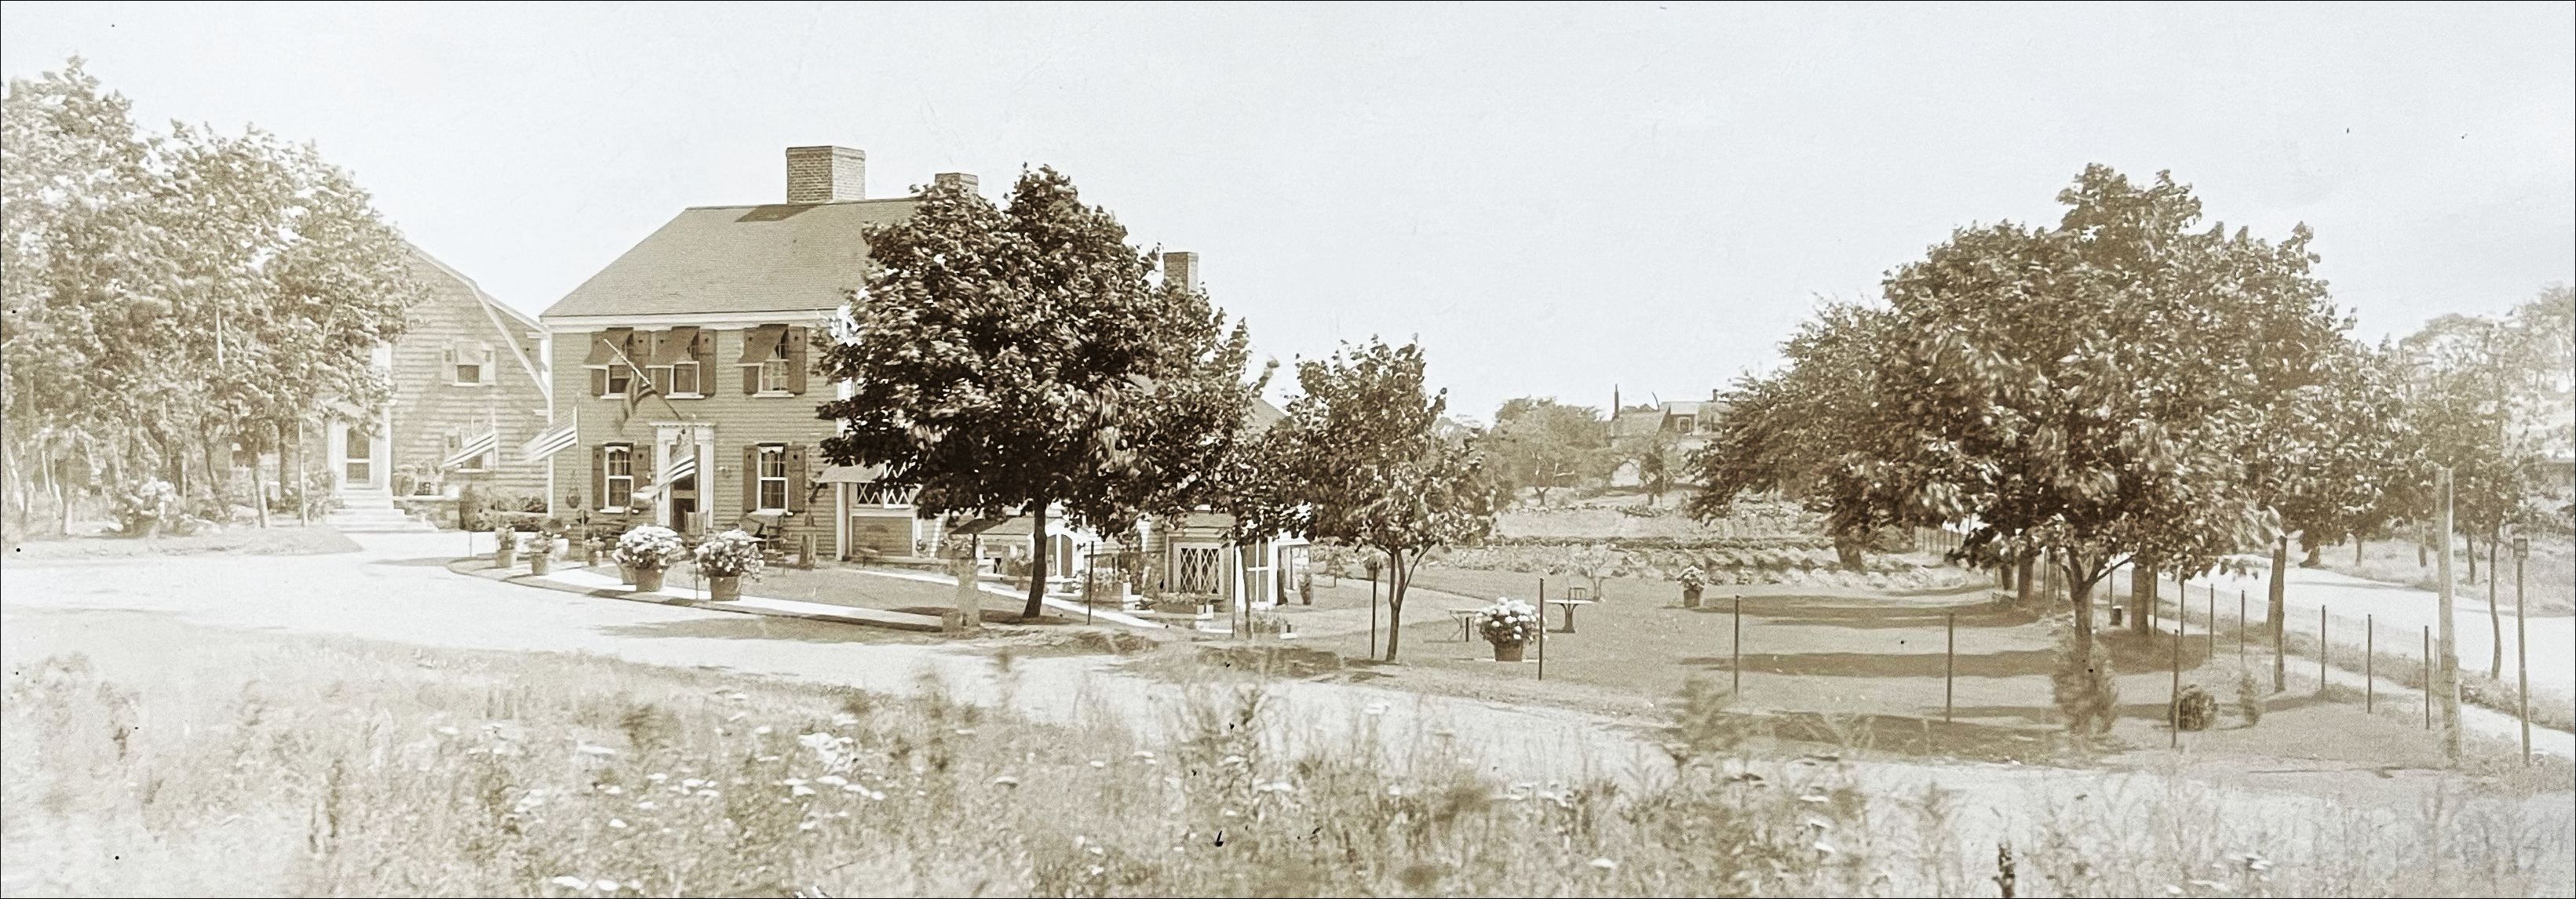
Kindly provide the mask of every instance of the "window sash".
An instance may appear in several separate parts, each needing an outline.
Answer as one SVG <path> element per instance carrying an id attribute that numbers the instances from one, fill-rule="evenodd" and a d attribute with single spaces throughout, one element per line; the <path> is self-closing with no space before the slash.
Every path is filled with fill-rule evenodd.
<path id="1" fill-rule="evenodd" d="M 785 509 L 787 505 L 788 483 L 785 448 L 781 446 L 765 446 L 760 447 L 758 459 L 758 507 L 765 510 Z"/>
<path id="2" fill-rule="evenodd" d="M 604 495 L 601 499 L 601 508 L 624 508 L 632 505 L 634 479 L 632 475 L 633 452 L 631 448 L 621 447 L 610 447 L 605 456 L 604 462 L 606 470 Z"/>
<path id="3" fill-rule="evenodd" d="M 482 380 L 480 363 L 461 362 L 455 365 L 453 375 L 453 383 L 461 385 L 480 384 Z"/>
<path id="4" fill-rule="evenodd" d="M 629 393 L 632 387 L 632 371 L 621 366 L 609 368 L 607 376 L 607 391 L 603 397 L 622 397 Z"/>
<path id="5" fill-rule="evenodd" d="M 694 362 L 679 362 L 672 366 L 671 382 L 673 395 L 702 395 L 700 366 Z"/>
<path id="6" fill-rule="evenodd" d="M 759 388 L 761 392 L 785 392 L 787 388 L 787 361 L 780 359 L 772 359 L 762 363 L 759 370 L 760 383 Z"/>

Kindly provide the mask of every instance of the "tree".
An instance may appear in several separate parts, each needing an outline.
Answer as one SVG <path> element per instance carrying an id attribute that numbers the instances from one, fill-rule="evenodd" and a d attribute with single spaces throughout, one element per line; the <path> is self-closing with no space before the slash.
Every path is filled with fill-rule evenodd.
<path id="1" fill-rule="evenodd" d="M 155 477 L 188 487 L 192 460 L 201 460 L 210 494 L 234 440 L 254 448 L 283 421 L 299 421 L 329 397 L 369 411 L 384 399 L 386 385 L 370 363 L 374 347 L 403 333 L 408 307 L 424 294 L 405 264 L 407 248 L 346 173 L 328 164 L 313 147 L 288 145 L 254 129 L 235 138 L 184 125 L 161 137 L 136 130 L 123 97 L 103 91 L 74 58 L 62 71 L 11 82 L 5 106 L 4 259 L 8 329 L 5 357 L 10 460 L 35 456 L 50 479 L 101 477 L 127 495 Z M 24 497 L 23 462 L 9 472 Z"/>
<path id="2" fill-rule="evenodd" d="M 2351 326 L 2348 320 L 2301 331 L 2282 331 L 2262 354 L 2250 403 L 2260 403 L 2259 427 L 2248 429 L 2249 442 L 2244 449 L 2248 481 L 2257 502 L 2278 518 L 2277 532 L 2271 538 L 2266 610 L 2276 644 L 2285 636 L 2290 534 L 2297 533 L 2312 552 L 2326 542 L 2371 531 L 2387 521 L 2388 507 L 2382 500 L 2390 485 L 2414 482 L 2425 473 L 2414 461 L 2402 394 L 2402 366 L 2395 360 L 2341 336 Z M 2286 659 L 2275 653 L 2274 690 L 2284 688 Z M 2288 367 L 2296 359 L 2304 368 Z"/>
<path id="3" fill-rule="evenodd" d="M 2246 386 L 2262 382 L 2251 356 L 2274 346 L 2276 333 L 2303 333 L 2323 297 L 2303 226 L 2278 245 L 2217 227 L 2199 232 L 2200 202 L 2165 174 L 2143 187 L 2105 167 L 2092 166 L 2057 198 L 2069 209 L 2053 229 L 2004 224 L 1963 229 L 1884 282 L 1892 316 L 1850 456 L 1831 470 L 1825 486 L 1837 534 L 1861 534 L 1874 527 L 1969 522 L 1968 552 L 2045 550 L 2067 576 L 2078 658 L 2092 655 L 2091 589 L 2110 571 L 2139 557 L 2187 571 L 2205 569 L 2237 545 L 2269 536 L 2239 456 L 2259 415 Z"/>
<path id="4" fill-rule="evenodd" d="M 1440 426 L 1447 391 L 1426 392 L 1423 355 L 1417 345 L 1392 347 L 1375 340 L 1363 345 L 1345 347 L 1330 358 L 1298 363 L 1300 394 L 1289 402 L 1283 418 L 1260 439 L 1241 488 L 1230 493 L 1238 536 L 1286 532 L 1377 551 L 1389 562 L 1391 626 L 1385 659 L 1397 659 L 1403 603 L 1413 577 L 1425 555 L 1438 548 L 1483 538 L 1491 530 L 1497 493 L 1486 477 L 1476 439 L 1456 440 L 1444 435 Z"/>
<path id="5" fill-rule="evenodd" d="M 1573 486 L 1606 473 L 1610 463 L 1608 424 L 1596 409 L 1559 403 L 1555 398 L 1517 398 L 1505 402 L 1496 412 L 1491 435 L 1486 442 L 1487 465 L 1501 485 L 1516 495 L 1520 487 L 1532 490 L 1543 508 L 1550 490 Z"/>
<path id="6" fill-rule="evenodd" d="M 1726 395 L 1732 411 L 1719 423 L 1710 445 L 1686 463 L 1701 488 L 1685 503 L 1685 511 L 1706 522 L 1725 517 L 1742 495 L 1777 492 L 1800 502 L 1811 511 L 1831 514 L 1837 509 L 1836 476 L 1846 464 L 1860 463 L 1851 453 L 1860 443 L 1875 400 L 1880 355 L 1896 342 L 1893 311 L 1880 307 L 1840 303 L 1826 305 L 1782 347 L 1787 366 L 1769 376 L 1742 378 Z M 1866 535 L 1855 528 L 1836 528 L 1835 544 L 1842 564 L 1857 569 Z"/>
<path id="7" fill-rule="evenodd" d="M 1049 168 L 1023 173 L 1003 209 L 962 185 L 933 185 L 907 219 L 867 231 L 871 268 L 822 358 L 826 374 L 850 384 L 849 397 L 820 404 L 818 414 L 843 426 L 821 446 L 832 464 L 883 466 L 888 487 L 911 490 L 924 517 L 957 511 L 995 517 L 1020 510 L 1034 517 L 1033 571 L 1046 569 L 1048 512 L 1059 508 L 1067 521 L 1109 532 L 1124 531 L 1144 515 L 1179 513 L 1211 498 L 1241 434 L 1249 404 L 1264 379 L 1245 380 L 1249 340 L 1240 324 L 1229 331 L 1202 291 L 1150 278 L 1160 257 L 1126 243 L 1127 233 L 1107 210 L 1082 204 L 1071 180 Z M 1040 615 L 1046 579 L 1032 576 L 1023 617 Z"/>
<path id="8" fill-rule="evenodd" d="M 1632 438 L 1624 449 L 1628 460 L 1636 465 L 1641 486 L 1647 494 L 1650 507 L 1659 501 L 1661 496 L 1673 490 L 1677 482 L 1677 473 L 1687 464 L 1680 456 L 1678 435 L 1660 428 L 1645 435 Z"/>

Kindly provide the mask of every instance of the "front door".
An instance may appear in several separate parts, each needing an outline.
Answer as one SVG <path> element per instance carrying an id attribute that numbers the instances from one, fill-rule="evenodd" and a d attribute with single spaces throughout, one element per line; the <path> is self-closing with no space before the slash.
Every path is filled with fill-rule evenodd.
<path id="1" fill-rule="evenodd" d="M 361 489 L 374 487 L 375 482 L 375 461 L 373 457 L 373 440 L 361 429 L 353 427 L 343 427 L 343 484 L 348 487 Z"/>
<path id="2" fill-rule="evenodd" d="M 699 514 L 698 475 L 692 474 L 675 479 L 669 490 L 670 528 L 683 533 L 698 533 L 703 523 Z"/>

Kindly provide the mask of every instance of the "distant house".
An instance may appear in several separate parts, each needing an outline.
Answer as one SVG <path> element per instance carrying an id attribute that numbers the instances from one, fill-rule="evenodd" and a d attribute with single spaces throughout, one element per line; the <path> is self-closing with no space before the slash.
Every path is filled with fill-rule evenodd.
<path id="1" fill-rule="evenodd" d="M 1713 390 L 1707 401 L 1664 401 L 1650 406 L 1634 406 L 1617 410 L 1609 423 L 1613 449 L 1623 452 L 1659 435 L 1670 435 L 1675 451 L 1684 457 L 1705 447 L 1731 405 L 1721 399 L 1723 390 Z M 1637 487 L 1642 485 L 1636 461 L 1622 460 L 1612 471 L 1609 482 L 1612 487 Z"/>
<path id="2" fill-rule="evenodd" d="M 479 493 L 539 500 L 545 493 L 546 469 L 517 457 L 509 450 L 543 430 L 548 420 L 549 391 L 539 323 L 488 295 L 471 279 L 414 246 L 406 245 L 411 272 L 427 289 L 426 298 L 408 311 L 409 328 L 397 341 L 376 348 L 376 365 L 390 377 L 391 398 L 369 424 L 359 410 L 335 403 L 328 408 L 321 448 L 338 508 L 333 522 L 352 531 L 403 526 L 397 497 L 454 496 L 470 485 Z"/>

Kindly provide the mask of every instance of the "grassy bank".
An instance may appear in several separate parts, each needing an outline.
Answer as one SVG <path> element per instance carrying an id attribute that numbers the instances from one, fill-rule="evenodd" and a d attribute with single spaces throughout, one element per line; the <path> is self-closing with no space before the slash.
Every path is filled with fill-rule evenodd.
<path id="1" fill-rule="evenodd" d="M 11 545 L 7 558 L 12 563 L 42 561 L 94 561 L 132 558 L 223 554 L 244 555 L 305 555 L 356 552 L 360 546 L 330 527 L 283 525 L 266 529 L 243 525 L 198 535 L 135 538 L 110 535 L 47 538 Z"/>
<path id="2" fill-rule="evenodd" d="M 1479 779 L 1468 762 L 1392 773 L 1374 733 L 1286 756 L 1267 735 L 1286 725 L 1253 691 L 1206 692 L 1187 704 L 1166 741 L 1144 745 L 1122 728 L 1040 726 L 947 700 L 935 684 L 910 699 L 575 657 L 465 653 L 203 631 L 187 655 L 117 665 L 68 654 L 12 660 L 5 695 L 5 835 L 10 895 L 134 894 L 739 895 L 1636 895 L 1993 895 L 1995 847 L 1961 848 L 1954 811 L 1935 795 L 1888 805 L 1828 765 L 1799 782 L 1736 777 L 1718 709 L 1686 705 L 1673 738 L 1715 762 L 1640 789 L 1600 783 L 1512 784 Z M 2077 803 L 2057 810 L 2046 838 L 2013 847 L 2020 894 L 2516 895 L 2564 892 L 2565 821 L 2520 818 L 2517 805 L 2442 804 L 2270 826 L 2212 815 L 2208 790 L 2155 803 Z"/>

